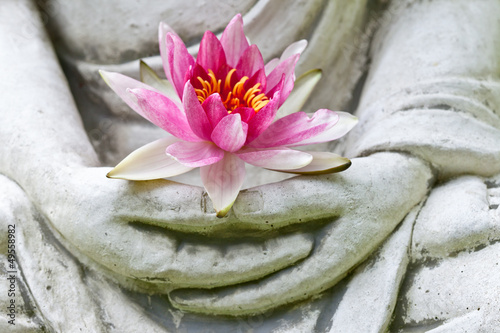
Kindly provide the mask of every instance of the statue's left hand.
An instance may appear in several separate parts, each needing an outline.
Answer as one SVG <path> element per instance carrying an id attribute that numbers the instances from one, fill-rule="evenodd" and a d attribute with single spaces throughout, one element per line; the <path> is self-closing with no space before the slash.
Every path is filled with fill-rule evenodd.
<path id="1" fill-rule="evenodd" d="M 212 314 L 231 315 L 250 315 L 265 311 L 280 305 L 298 301 L 316 295 L 334 285 L 358 264 L 376 249 L 404 218 L 412 208 L 424 198 L 433 178 L 431 171 L 427 163 L 417 158 L 397 153 L 378 153 L 367 157 L 354 159 L 351 168 L 339 174 L 308 177 L 298 177 L 284 181 L 279 184 L 271 184 L 255 188 L 251 192 L 259 192 L 264 204 L 259 211 L 253 212 L 242 207 L 252 206 L 252 198 L 260 197 L 254 194 L 245 198 L 245 192 L 241 193 L 234 206 L 234 212 L 243 224 L 259 218 L 279 226 L 286 221 L 294 220 L 299 224 L 315 218 L 312 223 L 301 225 L 307 230 L 315 222 L 323 227 L 315 232 L 315 248 L 308 257 L 297 264 L 278 271 L 262 279 L 241 285 L 230 285 L 210 290 L 190 289 L 175 290 L 168 295 L 175 306 L 185 310 Z"/>

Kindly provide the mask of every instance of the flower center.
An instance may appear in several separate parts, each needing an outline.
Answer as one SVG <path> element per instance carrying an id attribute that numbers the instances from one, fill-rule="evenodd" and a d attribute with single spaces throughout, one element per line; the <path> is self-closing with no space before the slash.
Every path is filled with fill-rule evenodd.
<path id="1" fill-rule="evenodd" d="M 231 85 L 232 76 L 237 69 L 231 69 L 226 76 L 223 87 L 221 79 L 217 79 L 213 71 L 209 69 L 208 73 L 209 81 L 205 80 L 198 76 L 197 79 L 203 88 L 195 89 L 199 102 L 203 103 L 208 96 L 215 93 L 219 93 L 223 103 L 229 114 L 230 113 L 239 107 L 251 107 L 257 112 L 265 106 L 269 101 L 266 95 L 262 93 L 260 88 L 261 84 L 257 83 L 250 88 L 246 88 L 245 84 L 249 79 L 246 75 L 233 85 Z"/>

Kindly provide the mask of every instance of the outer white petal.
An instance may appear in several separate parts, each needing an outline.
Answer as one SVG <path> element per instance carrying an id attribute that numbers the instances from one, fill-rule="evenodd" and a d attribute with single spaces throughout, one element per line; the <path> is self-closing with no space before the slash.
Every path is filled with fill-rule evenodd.
<path id="1" fill-rule="evenodd" d="M 279 109 L 274 121 L 279 119 L 292 113 L 300 111 L 302 107 L 305 103 L 321 78 L 322 74 L 321 70 L 317 69 L 306 72 L 295 81 L 294 87 L 292 91 L 286 100 Z"/>
<path id="2" fill-rule="evenodd" d="M 174 87 L 172 85 L 168 80 L 162 79 L 156 74 L 154 70 L 141 60 L 140 63 L 140 78 L 142 82 L 156 89 L 177 104 L 178 107 L 182 110 L 183 108 L 182 103 L 177 94 Z"/>
<path id="3" fill-rule="evenodd" d="M 174 137 L 159 139 L 140 148 L 131 153 L 106 175 L 109 178 L 114 178 L 132 180 L 147 180 L 164 178 L 179 175 L 192 170 L 193 168 L 185 166 L 166 154 L 165 151 L 166 147 L 180 140 Z"/>
<path id="4" fill-rule="evenodd" d="M 274 147 L 272 148 L 245 148 L 236 153 L 237 156 L 244 161 L 255 166 L 261 167 L 274 170 L 285 170 L 301 168 L 307 166 L 313 159 L 310 153 L 291 149 L 284 147 Z"/>
<path id="5" fill-rule="evenodd" d="M 293 43 L 288 46 L 283 52 L 280 58 L 280 62 L 286 59 L 295 54 L 300 54 L 304 51 L 307 46 L 307 40 L 303 39 Z"/>
<path id="6" fill-rule="evenodd" d="M 295 54 L 300 54 L 304 51 L 307 46 L 307 40 L 300 40 L 289 45 L 283 52 L 280 58 L 275 58 L 269 61 L 265 66 L 265 72 L 266 76 L 270 74 L 276 67 L 278 64 L 285 60 L 289 57 Z"/>
<path id="7" fill-rule="evenodd" d="M 218 162 L 207 166 L 200 167 L 201 178 L 205 188 L 213 203 L 213 205 L 218 217 L 224 217 L 232 206 L 238 195 L 244 180 L 246 172 L 244 162 L 234 155 L 226 152 L 224 158 Z"/>
<path id="8" fill-rule="evenodd" d="M 349 159 L 333 153 L 327 152 L 307 152 L 313 156 L 313 161 L 304 167 L 296 169 L 273 169 L 273 170 L 290 173 L 302 174 L 306 175 L 323 174 L 333 173 L 343 171 L 350 167 L 351 163 Z"/>
<path id="9" fill-rule="evenodd" d="M 268 76 L 276 67 L 279 64 L 280 60 L 279 58 L 272 58 L 265 66 L 265 75 Z"/>

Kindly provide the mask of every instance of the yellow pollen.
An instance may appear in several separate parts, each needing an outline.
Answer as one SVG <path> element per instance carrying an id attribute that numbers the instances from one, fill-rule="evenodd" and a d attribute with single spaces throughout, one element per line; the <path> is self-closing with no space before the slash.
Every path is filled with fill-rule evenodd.
<path id="1" fill-rule="evenodd" d="M 250 79 L 246 76 L 242 77 L 237 83 L 232 86 L 231 81 L 232 77 L 236 70 L 237 69 L 231 69 L 226 76 L 224 80 L 224 86 L 221 87 L 222 80 L 217 78 L 212 70 L 208 70 L 209 81 L 205 80 L 200 77 L 195 78 L 200 82 L 201 88 L 195 89 L 199 102 L 202 103 L 212 94 L 217 93 L 221 95 L 222 101 L 228 112 L 230 113 L 239 107 L 251 107 L 257 112 L 270 102 L 266 95 L 262 93 L 260 88 L 261 84 L 257 83 L 246 91 L 244 85 Z"/>

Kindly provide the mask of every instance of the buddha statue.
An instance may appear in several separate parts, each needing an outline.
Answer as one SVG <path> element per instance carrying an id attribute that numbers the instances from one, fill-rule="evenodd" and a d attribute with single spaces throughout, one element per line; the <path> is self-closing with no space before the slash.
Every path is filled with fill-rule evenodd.
<path id="1" fill-rule="evenodd" d="M 493 332 L 500 327 L 500 245 L 500 118 L 500 5 L 496 0 L 416 1 L 318 0 L 283 4 L 277 1 L 225 1 L 202 3 L 195 1 L 90 1 L 82 2 L 5 0 L 0 7 L 0 55 L 2 70 L 2 116 L 0 124 L 0 215 L 3 271 L 16 280 L 3 279 L 4 286 L 15 291 L 0 295 L 3 311 L 15 303 L 15 314 L 0 323 L 0 328 L 17 332 L 390 332 Z M 247 36 L 260 47 L 265 60 L 278 56 L 289 43 L 307 37 L 309 44 L 295 70 L 298 75 L 312 68 L 321 68 L 324 75 L 304 108 L 311 111 L 323 107 L 355 113 L 360 122 L 342 141 L 310 149 L 325 149 L 350 157 L 353 165 L 343 173 L 311 176 L 284 175 L 249 168 L 250 179 L 225 218 L 217 218 L 195 171 L 175 179 L 138 182 L 105 178 L 111 168 L 135 148 L 166 135 L 133 113 L 100 79 L 98 69 L 115 71 L 138 78 L 141 59 L 161 75 L 161 60 L 158 54 L 157 27 L 160 20 L 169 24 L 195 53 L 204 30 L 220 33 L 235 13 L 242 13 Z M 8 244 L 15 244 L 15 260 L 9 261 Z"/>

